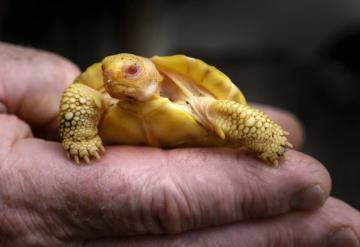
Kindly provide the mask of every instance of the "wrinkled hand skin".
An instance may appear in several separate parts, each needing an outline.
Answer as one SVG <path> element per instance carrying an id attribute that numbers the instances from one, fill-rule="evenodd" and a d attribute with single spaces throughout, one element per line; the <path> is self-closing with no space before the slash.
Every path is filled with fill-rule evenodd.
<path id="1" fill-rule="evenodd" d="M 349 234 L 336 239 L 343 246 L 356 246 L 356 240 L 360 235 L 360 213 L 343 202 L 328 197 L 331 185 L 329 174 L 318 161 L 297 151 L 289 151 L 279 169 L 268 168 L 246 151 L 218 148 L 176 149 L 168 151 L 145 147 L 109 147 L 103 158 L 90 166 L 75 166 L 64 157 L 61 145 L 56 138 L 56 117 L 59 99 L 64 89 L 80 71 L 68 61 L 55 55 L 31 49 L 0 43 L 0 246 L 72 246 L 265 246 L 326 246 L 328 240 L 336 230 L 347 229 L 341 231 Z M 291 134 L 290 140 L 297 148 L 302 143 L 302 131 L 297 121 L 288 113 L 267 107 L 260 107 Z M 314 185 L 311 193 L 297 194 Z"/>

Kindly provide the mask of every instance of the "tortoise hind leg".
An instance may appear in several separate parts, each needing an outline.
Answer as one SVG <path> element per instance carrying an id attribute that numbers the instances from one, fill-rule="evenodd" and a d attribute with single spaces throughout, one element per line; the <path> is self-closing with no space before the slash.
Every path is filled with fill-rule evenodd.
<path id="1" fill-rule="evenodd" d="M 283 155 L 287 147 L 293 147 L 287 140 L 286 135 L 289 135 L 280 126 L 273 121 L 264 113 L 247 105 L 240 104 L 230 100 L 216 100 L 203 99 L 191 104 L 191 106 L 197 105 L 196 110 L 197 115 L 202 112 L 200 119 L 204 122 L 205 117 L 207 121 L 206 125 L 211 128 L 219 134 L 219 136 L 238 146 L 244 146 L 258 154 L 259 158 L 277 167 L 279 158 Z"/>
<path id="2" fill-rule="evenodd" d="M 68 156 L 74 159 L 79 165 L 80 159 L 84 159 L 88 163 L 90 163 L 90 158 L 93 156 L 99 159 L 100 157 L 99 153 L 104 150 L 101 139 L 98 135 L 98 131 L 97 127 L 102 114 L 105 109 L 105 105 L 99 93 L 88 86 L 78 83 L 72 83 L 65 91 L 62 97 L 60 105 L 60 135 L 65 150 Z"/>

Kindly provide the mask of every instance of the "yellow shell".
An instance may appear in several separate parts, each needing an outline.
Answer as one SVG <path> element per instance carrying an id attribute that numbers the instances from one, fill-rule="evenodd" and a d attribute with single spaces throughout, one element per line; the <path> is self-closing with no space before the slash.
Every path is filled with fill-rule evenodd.
<path id="1" fill-rule="evenodd" d="M 226 75 L 214 67 L 207 64 L 203 61 L 182 55 L 175 55 L 171 56 L 154 56 L 151 59 L 160 73 L 164 76 L 163 84 L 161 89 L 165 95 L 145 102 L 132 102 L 122 101 L 109 107 L 108 111 L 104 115 L 98 127 L 100 136 L 105 144 L 151 145 L 165 148 L 185 146 L 210 146 L 229 145 L 214 132 L 202 126 L 193 116 L 188 110 L 188 108 L 173 102 L 188 97 L 182 93 L 187 90 L 194 94 L 208 96 L 218 99 L 226 99 L 235 101 L 242 104 L 246 104 L 246 100 L 242 93 L 232 82 Z M 91 66 L 74 81 L 74 83 L 82 83 L 104 93 L 101 66 L 100 62 Z M 179 90 L 182 86 L 186 90 Z"/>
<path id="2" fill-rule="evenodd" d="M 159 71 L 169 77 L 175 82 L 178 81 L 178 83 L 183 85 L 187 82 L 204 93 L 216 99 L 223 99 L 232 100 L 242 104 L 246 104 L 245 97 L 236 85 L 223 73 L 213 66 L 211 66 L 199 59 L 195 59 L 184 55 L 175 55 L 171 56 L 155 56 L 151 59 Z"/>

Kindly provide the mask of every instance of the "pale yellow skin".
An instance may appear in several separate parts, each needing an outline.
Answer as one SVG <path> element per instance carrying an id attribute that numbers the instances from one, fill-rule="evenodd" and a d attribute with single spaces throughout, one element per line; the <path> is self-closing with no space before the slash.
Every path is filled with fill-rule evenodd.
<path id="1" fill-rule="evenodd" d="M 253 151 L 262 159 L 273 165 L 278 165 L 279 158 L 284 154 L 286 147 L 292 147 L 286 137 L 287 133 L 264 113 L 249 106 L 241 92 L 231 81 L 227 76 L 215 68 L 199 60 L 180 55 L 165 57 L 154 57 L 149 59 L 129 54 L 120 54 L 106 57 L 102 62 L 92 65 L 73 82 L 65 91 L 61 100 L 60 111 L 60 133 L 66 153 L 78 163 L 83 159 L 89 164 L 91 157 L 101 158 L 99 152 L 104 151 L 103 144 L 147 145 L 165 148 L 197 146 L 226 146 L 237 147 L 244 146 Z"/>

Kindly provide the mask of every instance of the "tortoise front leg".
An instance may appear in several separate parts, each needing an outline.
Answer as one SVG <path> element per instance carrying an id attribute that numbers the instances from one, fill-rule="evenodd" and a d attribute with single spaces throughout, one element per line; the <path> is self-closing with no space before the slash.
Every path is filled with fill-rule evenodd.
<path id="1" fill-rule="evenodd" d="M 100 158 L 99 152 L 105 150 L 102 144 L 102 142 L 98 134 L 98 123 L 106 107 L 104 102 L 100 93 L 85 85 L 78 83 L 72 83 L 65 91 L 62 97 L 60 105 L 60 136 L 65 150 L 68 156 L 74 159 L 77 164 L 79 164 L 80 158 L 85 159 L 86 163 L 90 163 L 90 158 L 93 157 Z"/>
<path id="2" fill-rule="evenodd" d="M 287 147 L 293 147 L 287 140 L 286 136 L 288 133 L 272 120 L 262 111 L 255 109 L 248 105 L 243 105 L 230 100 L 215 100 L 207 98 L 200 98 L 190 103 L 198 116 L 200 115 L 200 121 L 217 132 L 220 137 L 229 141 L 237 146 L 243 145 L 258 154 L 259 158 L 270 163 L 277 167 L 279 158 L 282 157 Z"/>

